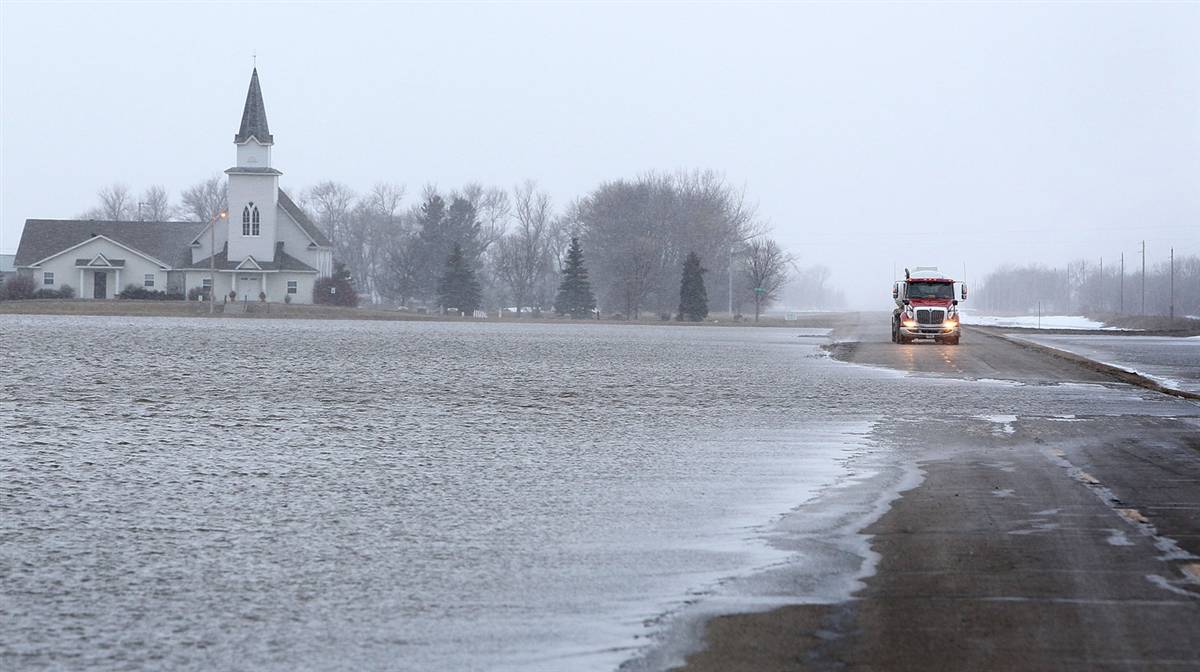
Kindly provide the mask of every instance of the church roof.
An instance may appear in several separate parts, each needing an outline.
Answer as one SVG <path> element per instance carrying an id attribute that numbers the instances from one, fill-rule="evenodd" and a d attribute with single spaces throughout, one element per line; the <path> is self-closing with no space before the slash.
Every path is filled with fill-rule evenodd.
<path id="1" fill-rule="evenodd" d="M 316 269 L 283 252 L 283 242 L 277 242 L 274 255 L 275 259 L 271 262 L 255 260 L 259 270 L 270 271 L 292 271 L 317 273 Z M 229 260 L 228 255 L 228 243 L 216 254 L 212 264 L 219 270 L 238 270 L 240 266 L 244 271 L 248 267 L 242 266 L 244 259 L 237 259 Z M 210 261 L 208 257 L 195 262 L 186 264 L 186 267 L 191 269 L 206 270 L 210 268 Z"/>
<path id="2" fill-rule="evenodd" d="M 275 168 L 267 167 L 258 167 L 236 166 L 225 170 L 225 174 L 256 174 L 281 176 L 283 173 Z"/>
<path id="3" fill-rule="evenodd" d="M 235 143 L 243 143 L 253 137 L 263 144 L 273 144 L 273 138 L 269 130 L 256 67 L 252 73 L 239 131 L 234 140 Z"/>
<path id="4" fill-rule="evenodd" d="M 284 210 L 305 232 L 315 242 L 321 246 L 332 246 L 331 242 L 320 229 L 297 204 L 292 201 L 281 188 L 278 192 L 278 203 Z"/>
<path id="5" fill-rule="evenodd" d="M 198 222 L 156 222 L 89 220 L 56 220 L 28 219 L 25 224 L 16 255 L 15 266 L 28 266 L 100 235 L 174 267 L 190 263 L 190 243 L 204 225 Z"/>

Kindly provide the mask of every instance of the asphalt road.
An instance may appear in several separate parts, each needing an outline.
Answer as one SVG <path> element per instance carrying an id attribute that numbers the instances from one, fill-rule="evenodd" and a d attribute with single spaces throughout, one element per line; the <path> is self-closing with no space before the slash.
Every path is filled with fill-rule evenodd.
<path id="1" fill-rule="evenodd" d="M 887 314 L 848 316 L 836 324 L 835 336 L 851 342 L 833 347 L 834 356 L 852 363 L 891 368 L 923 376 L 1014 381 L 1074 398 L 1079 414 L 1019 417 L 998 430 L 970 423 L 964 415 L 928 419 L 890 418 L 875 428 L 877 439 L 907 446 L 925 478 L 865 530 L 880 561 L 855 598 L 843 603 L 792 606 L 764 613 L 721 617 L 707 623 L 707 649 L 688 658 L 687 670 L 973 670 L 1200 670 L 1200 405 L 1112 382 L 1096 371 L 969 330 L 959 346 L 889 343 Z M 970 384 L 948 403 L 969 409 L 973 402 Z M 1012 394 L 1031 389 L 1018 384 Z"/>

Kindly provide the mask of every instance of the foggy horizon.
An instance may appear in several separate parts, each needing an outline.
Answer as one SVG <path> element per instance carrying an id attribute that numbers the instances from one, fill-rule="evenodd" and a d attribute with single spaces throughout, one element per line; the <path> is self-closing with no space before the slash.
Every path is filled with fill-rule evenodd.
<path id="1" fill-rule="evenodd" d="M 804 265 L 827 264 L 851 307 L 887 307 L 892 269 L 931 265 L 971 283 L 1002 262 L 1062 265 L 1077 258 L 1115 260 L 1124 251 L 1128 269 L 1145 239 L 1148 266 L 1164 261 L 1172 245 L 1177 256 L 1200 254 L 1200 46 L 1198 5 L 680 5 L 674 4 L 330 5 L 179 5 L 7 3 L 0 8 L 0 146 L 0 253 L 15 251 L 25 219 L 71 219 L 96 204 L 98 189 L 120 181 L 135 191 L 162 184 L 176 203 L 182 190 L 233 165 L 235 134 L 255 53 L 282 186 L 293 193 L 329 178 L 363 192 L 381 180 L 406 186 L 405 208 L 431 183 L 449 192 L 471 181 L 507 189 L 530 178 L 551 194 L 557 211 L 606 182 L 656 171 L 713 169 L 741 187 L 777 240 Z"/>

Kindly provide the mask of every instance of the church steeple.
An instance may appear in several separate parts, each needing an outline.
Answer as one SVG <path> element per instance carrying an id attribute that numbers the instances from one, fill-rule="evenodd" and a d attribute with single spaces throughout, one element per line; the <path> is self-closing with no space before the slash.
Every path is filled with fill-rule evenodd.
<path id="1" fill-rule="evenodd" d="M 247 142 L 252 138 L 256 139 L 260 144 L 273 144 L 273 138 L 269 130 L 256 66 L 252 73 L 239 131 L 235 136 L 234 143 L 241 144 Z"/>
<path id="2" fill-rule="evenodd" d="M 256 67 L 250 81 L 239 132 L 235 137 L 237 164 L 224 172 L 229 176 L 227 194 L 228 208 L 227 259 L 241 261 L 252 256 L 255 263 L 273 260 L 277 243 L 276 229 L 280 171 L 271 167 L 271 157 L 273 138 L 269 131 Z"/>

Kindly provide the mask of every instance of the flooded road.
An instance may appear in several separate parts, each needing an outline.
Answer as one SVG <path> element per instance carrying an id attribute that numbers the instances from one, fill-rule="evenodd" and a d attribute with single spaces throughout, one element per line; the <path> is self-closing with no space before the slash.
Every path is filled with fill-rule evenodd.
<path id="1" fill-rule="evenodd" d="M 876 561 L 852 601 L 810 601 L 759 613 L 721 617 L 709 622 L 704 632 L 708 648 L 689 657 L 688 671 L 863 670 L 1123 670 L 1200 669 L 1200 482 L 1200 404 L 1133 387 L 1094 382 L 1096 371 L 968 329 L 961 347 L 889 343 L 886 318 L 864 313 L 839 320 L 836 356 L 854 365 L 906 373 L 896 392 L 908 400 L 908 412 L 891 407 L 885 420 L 873 425 L 872 439 L 908 455 L 919 474 L 917 482 L 859 530 Z M 820 515 L 828 501 L 801 505 L 787 520 Z"/>
<path id="2" fill-rule="evenodd" d="M 836 605 L 863 588 L 896 556 L 874 550 L 869 535 L 925 488 L 938 460 L 996 466 L 1000 475 L 1052 467 L 1068 493 L 1082 486 L 1037 443 L 1072 431 L 1078 446 L 1095 427 L 1138 429 L 1194 423 L 1197 406 L 1130 387 L 1047 372 L 1029 359 L 1028 372 L 964 378 L 958 370 L 1008 372 L 1001 346 L 891 346 L 909 369 L 830 359 L 818 330 L 530 324 L 330 322 L 2 316 L 4 378 L 0 386 L 0 600 L 0 669 L 554 670 L 667 669 L 701 646 L 702 624 L 713 615 L 768 609 L 784 604 Z M 1020 488 L 1002 498 L 980 484 L 963 495 L 987 503 L 1024 502 Z"/>

